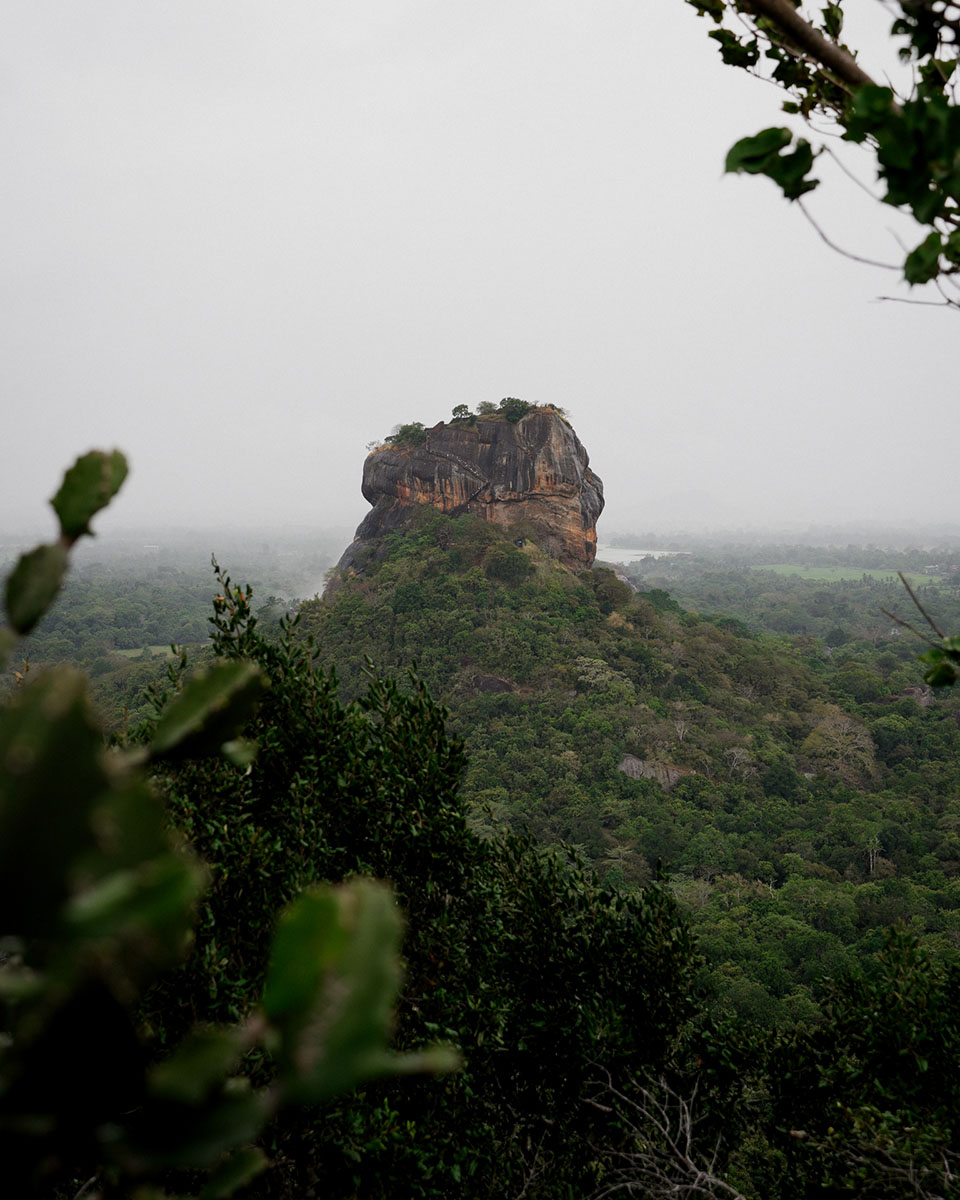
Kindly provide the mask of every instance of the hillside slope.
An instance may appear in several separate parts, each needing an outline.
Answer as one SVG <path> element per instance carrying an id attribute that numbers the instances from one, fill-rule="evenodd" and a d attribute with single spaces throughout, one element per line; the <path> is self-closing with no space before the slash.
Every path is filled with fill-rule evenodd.
<path id="1" fill-rule="evenodd" d="M 572 573 L 528 539 L 521 547 L 485 520 L 423 511 L 413 529 L 386 537 L 360 577 L 344 580 L 327 599 L 303 606 L 302 623 L 337 669 L 347 695 L 361 688 L 367 656 L 378 670 L 401 672 L 415 662 L 424 681 L 449 708 L 451 724 L 465 739 L 469 760 L 463 786 L 479 828 L 528 827 L 544 842 L 572 841 L 609 879 L 642 886 L 662 863 L 694 917 L 724 999 L 743 1014 L 774 1024 L 815 1015 L 820 981 L 878 947 L 881 928 L 901 916 L 929 934 L 941 953 L 951 955 L 960 926 L 960 738 L 952 699 L 924 708 L 897 696 L 858 705 L 833 675 L 818 641 L 753 635 L 739 621 L 684 612 L 663 590 L 636 594 L 607 569 Z"/>

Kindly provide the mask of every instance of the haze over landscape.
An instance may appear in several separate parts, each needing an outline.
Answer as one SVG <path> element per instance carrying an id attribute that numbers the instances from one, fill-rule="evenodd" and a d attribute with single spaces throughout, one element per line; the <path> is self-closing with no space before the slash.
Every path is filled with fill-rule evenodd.
<path id="1" fill-rule="evenodd" d="M 938 462 L 957 424 L 951 368 L 942 351 L 955 314 L 873 300 L 896 289 L 895 276 L 835 256 L 768 182 L 721 175 L 724 153 L 735 139 L 781 119 L 778 93 L 726 69 L 685 4 L 464 3 L 288 3 L 278 10 L 251 3 L 132 5 L 117 0 L 82 9 L 54 2 L 8 5 L 1 71 L 0 142 L 9 173 L 0 200 L 7 245 L 0 346 L 7 452 L 0 485 L 0 525 L 7 536 L 37 524 L 63 467 L 89 445 L 123 447 L 134 469 L 121 501 L 98 522 L 104 533 L 131 525 L 354 527 L 367 509 L 358 489 L 365 445 L 401 421 L 448 419 L 452 405 L 514 396 L 567 408 L 606 488 L 602 532 L 880 522 L 952 528 L 959 484 Z M 859 253 L 897 260 L 886 216 L 844 180 L 832 180 L 809 203 L 832 237 Z"/>

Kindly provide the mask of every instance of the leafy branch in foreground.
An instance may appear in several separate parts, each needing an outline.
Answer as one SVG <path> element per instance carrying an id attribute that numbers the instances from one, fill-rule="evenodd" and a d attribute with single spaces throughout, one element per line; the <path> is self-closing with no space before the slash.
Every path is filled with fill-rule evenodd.
<path id="1" fill-rule="evenodd" d="M 874 156 L 882 202 L 909 213 L 928 232 L 906 255 L 902 265 L 904 279 L 912 286 L 933 283 L 946 306 L 960 309 L 960 119 L 955 80 L 960 43 L 960 20 L 946 0 L 896 0 L 888 6 L 896 12 L 889 34 L 899 60 L 912 66 L 909 87 L 901 93 L 892 86 L 881 86 L 859 64 L 856 52 L 843 42 L 844 13 L 841 3 L 828 2 L 816 20 L 805 18 L 789 0 L 686 0 L 717 26 L 709 35 L 717 43 L 724 62 L 772 82 L 789 94 L 783 110 L 807 120 L 827 120 L 829 132 L 868 148 Z M 824 144 L 814 149 L 808 141 L 784 127 L 773 127 L 737 142 L 726 156 L 726 171 L 768 175 L 789 200 L 797 200 L 820 183 L 810 175 Z"/>
<path id="2" fill-rule="evenodd" d="M 388 888 L 367 880 L 307 890 L 285 910 L 273 939 L 262 1005 L 233 1026 L 194 1028 L 162 1062 L 154 1062 L 136 1011 L 144 989 L 190 946 L 195 905 L 207 882 L 199 861 L 170 842 L 165 816 L 140 769 L 143 762 L 205 752 L 222 744 L 252 711 L 264 687 L 259 667 L 234 660 L 190 681 L 164 713 L 149 747 L 135 753 L 107 752 L 80 673 L 65 668 L 40 675 L 18 689 L 0 716 L 0 1154 L 11 1195 L 54 1194 L 59 1188 L 94 1197 L 120 1197 L 174 1169 L 201 1171 L 203 1200 L 230 1196 L 268 1165 L 264 1154 L 249 1143 L 286 1104 L 316 1103 L 374 1076 L 455 1066 L 452 1054 L 441 1048 L 400 1056 L 388 1052 L 392 1004 L 399 985 L 401 921 Z M 90 452 L 69 471 L 53 503 L 61 523 L 60 541 L 22 556 L 6 583 L 4 644 L 9 648 L 41 618 L 61 585 L 69 550 L 127 475 L 123 455 Z M 271 1055 L 276 1069 L 268 1085 L 256 1090 L 238 1071 L 243 1057 L 257 1047 Z"/>

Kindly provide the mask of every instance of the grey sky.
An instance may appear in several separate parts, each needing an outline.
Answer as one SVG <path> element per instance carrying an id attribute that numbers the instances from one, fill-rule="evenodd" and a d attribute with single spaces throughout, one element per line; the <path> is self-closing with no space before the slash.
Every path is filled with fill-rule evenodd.
<path id="1" fill-rule="evenodd" d="M 0 529 L 35 520 L 65 464 L 90 445 L 121 446 L 134 466 L 130 484 L 103 527 L 134 522 L 355 524 L 367 509 L 358 489 L 365 444 L 401 421 L 446 419 L 453 405 L 512 396 L 566 406 L 607 490 L 603 529 L 884 519 L 954 522 L 960 485 L 946 448 L 957 435 L 955 315 L 872 299 L 895 288 L 895 277 L 834 256 L 766 180 L 722 177 L 723 156 L 734 139 L 781 120 L 778 92 L 722 65 L 695 14 L 679 0 L 333 0 L 184 2 L 8 0 L 0 49 L 0 210 L 5 266 L 0 283 L 0 364 L 5 452 L 0 480 Z M 810 202 L 831 234 L 853 250 L 896 262 L 889 217 L 842 179 L 831 179 Z"/>

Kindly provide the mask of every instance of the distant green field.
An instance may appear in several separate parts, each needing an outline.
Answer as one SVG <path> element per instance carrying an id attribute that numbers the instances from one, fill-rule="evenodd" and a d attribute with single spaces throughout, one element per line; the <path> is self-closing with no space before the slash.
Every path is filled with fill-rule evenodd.
<path id="1" fill-rule="evenodd" d="M 146 647 L 151 656 L 158 656 L 170 658 L 174 657 L 171 653 L 169 645 L 151 645 Z M 143 652 L 143 648 L 116 649 L 112 653 L 127 658 L 135 658 L 140 657 Z"/>
<path id="2" fill-rule="evenodd" d="M 874 578 L 884 578 L 897 579 L 896 571 L 886 569 L 870 569 L 858 567 L 847 567 L 835 566 L 821 567 L 792 564 L 764 564 L 753 569 L 773 571 L 783 575 L 797 576 L 807 579 L 828 582 L 834 582 L 846 580 L 858 580 L 865 575 Z M 942 582 L 942 575 L 929 575 L 906 571 L 906 576 L 913 586 L 929 583 Z"/>

